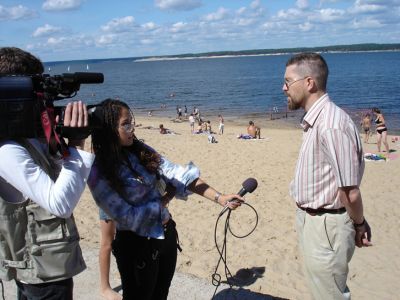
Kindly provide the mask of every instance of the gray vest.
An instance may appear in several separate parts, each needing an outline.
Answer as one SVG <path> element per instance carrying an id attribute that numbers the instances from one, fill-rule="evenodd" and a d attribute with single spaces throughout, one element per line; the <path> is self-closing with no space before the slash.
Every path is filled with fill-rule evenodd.
<path id="1" fill-rule="evenodd" d="M 79 244 L 79 236 L 73 216 L 65 219 L 54 216 L 30 200 L 16 204 L 5 201 L 0 192 L 0 279 L 7 280 L 16 280 L 32 284 L 64 280 L 72 277 L 83 271 L 86 267 Z M 26 141 L 17 141 L 29 151 L 33 159 L 53 178 L 55 177 L 45 156 Z"/>

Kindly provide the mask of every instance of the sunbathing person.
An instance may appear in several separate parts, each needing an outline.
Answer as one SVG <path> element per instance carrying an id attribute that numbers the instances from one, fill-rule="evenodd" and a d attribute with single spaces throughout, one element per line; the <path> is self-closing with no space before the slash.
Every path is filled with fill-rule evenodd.
<path id="1" fill-rule="evenodd" d="M 163 126 L 163 124 L 160 124 L 159 127 L 160 134 L 170 134 L 173 132 Z"/>
<path id="2" fill-rule="evenodd" d="M 247 128 L 247 132 L 252 138 L 256 138 L 260 139 L 260 131 L 261 131 L 259 127 L 255 126 L 254 122 L 253 121 L 249 121 L 249 126 Z"/>

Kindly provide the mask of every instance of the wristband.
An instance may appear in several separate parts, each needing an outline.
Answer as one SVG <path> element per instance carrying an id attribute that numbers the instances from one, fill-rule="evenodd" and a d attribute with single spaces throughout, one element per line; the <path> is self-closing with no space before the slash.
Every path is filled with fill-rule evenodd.
<path id="1" fill-rule="evenodd" d="M 363 220 L 361 223 L 357 224 L 358 223 L 353 223 L 354 227 L 357 227 L 355 228 L 360 227 L 364 225 L 366 220 L 365 219 L 364 217 Z"/>
<path id="2" fill-rule="evenodd" d="M 214 197 L 215 202 L 219 203 L 218 202 L 218 201 L 221 195 L 221 193 L 217 192 L 216 193 Z"/>

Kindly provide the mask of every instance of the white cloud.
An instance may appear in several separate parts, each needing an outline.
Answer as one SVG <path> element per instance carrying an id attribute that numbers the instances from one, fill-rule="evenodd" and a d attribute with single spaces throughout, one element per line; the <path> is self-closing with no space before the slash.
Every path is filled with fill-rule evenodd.
<path id="1" fill-rule="evenodd" d="M 277 19 L 287 21 L 293 19 L 293 18 L 296 19 L 303 16 L 303 12 L 300 10 L 295 8 L 291 8 L 287 10 L 279 10 L 276 15 Z"/>
<path id="2" fill-rule="evenodd" d="M 144 45 L 149 45 L 154 44 L 154 41 L 150 39 L 144 39 L 140 40 L 140 43 Z"/>
<path id="3" fill-rule="evenodd" d="M 141 28 L 142 28 L 147 31 L 151 31 L 156 29 L 159 27 L 153 22 L 148 22 L 143 24 L 142 23 Z"/>
<path id="4" fill-rule="evenodd" d="M 176 22 L 178 23 L 173 24 L 170 30 L 171 32 L 175 33 L 182 32 L 184 30 L 187 25 L 187 23 L 181 22 Z"/>
<path id="5" fill-rule="evenodd" d="M 297 0 L 296 2 L 296 6 L 300 9 L 305 9 L 309 7 L 309 1 L 307 0 Z"/>
<path id="6" fill-rule="evenodd" d="M 116 37 L 114 34 L 105 34 L 107 35 L 102 35 L 96 40 L 96 44 L 100 46 L 108 45 L 113 44 Z"/>
<path id="7" fill-rule="evenodd" d="M 62 44 L 66 44 L 66 38 L 64 37 L 60 37 L 56 38 L 54 37 L 50 37 L 47 41 L 48 45 L 55 46 Z"/>
<path id="8" fill-rule="evenodd" d="M 370 29 L 379 28 L 383 27 L 383 23 L 382 25 L 378 20 L 370 18 L 363 18 L 365 19 L 358 20 L 354 20 L 352 24 L 352 28 L 357 29 Z"/>
<path id="9" fill-rule="evenodd" d="M 252 9 L 257 9 L 261 7 L 261 1 L 259 0 L 253 0 L 255 1 L 251 2 L 250 7 Z"/>
<path id="10" fill-rule="evenodd" d="M 222 7 L 220 7 L 217 11 L 206 15 L 206 16 L 203 17 L 204 20 L 209 21 L 218 21 L 223 19 L 227 17 L 229 12 L 228 10 Z"/>
<path id="11" fill-rule="evenodd" d="M 125 16 L 127 17 L 117 18 L 113 19 L 103 26 L 101 26 L 102 31 L 106 32 L 115 33 L 119 33 L 123 32 L 130 31 L 135 27 L 135 20 L 133 16 Z"/>
<path id="12" fill-rule="evenodd" d="M 236 13 L 239 15 L 244 14 L 246 12 L 247 8 L 246 7 L 242 7 L 238 9 L 237 8 Z"/>
<path id="13" fill-rule="evenodd" d="M 346 14 L 345 11 L 338 9 L 333 9 L 329 8 L 327 9 L 322 9 L 316 12 L 316 14 L 313 18 L 317 21 L 328 23 L 329 22 L 333 22 L 341 20 L 345 17 Z"/>
<path id="14" fill-rule="evenodd" d="M 381 4 L 378 2 L 383 2 L 385 1 L 381 1 L 377 2 L 375 1 L 357 0 L 356 1 L 353 7 L 349 10 L 351 13 L 360 14 L 364 14 L 382 12 L 386 10 L 386 7 L 383 3 Z"/>
<path id="15" fill-rule="evenodd" d="M 191 10 L 199 7 L 203 4 L 201 0 L 155 0 L 155 6 L 162 10 L 167 10 L 184 11 Z"/>
<path id="16" fill-rule="evenodd" d="M 314 24 L 313 26 L 310 22 L 306 22 L 302 24 L 299 24 L 299 29 L 304 32 L 306 32 L 310 31 L 314 28 Z"/>
<path id="17" fill-rule="evenodd" d="M 56 27 L 48 24 L 43 25 L 45 26 L 39 27 L 34 31 L 32 35 L 33 37 L 37 37 L 48 36 L 61 31 L 61 29 L 60 27 Z"/>
<path id="18" fill-rule="evenodd" d="M 72 10 L 77 9 L 81 6 L 82 2 L 82 0 L 47 0 L 43 3 L 42 8 L 46 11 L 57 11 Z"/>
<path id="19" fill-rule="evenodd" d="M 245 18 L 240 18 L 238 19 L 237 19 L 235 23 L 240 26 L 248 26 L 256 23 L 257 21 L 255 19 Z"/>
<path id="20" fill-rule="evenodd" d="M 9 7 L 7 7 L 0 5 L 0 21 L 11 20 L 16 20 L 23 19 L 32 18 L 37 16 L 37 13 L 35 11 L 28 8 L 24 6 L 20 5 Z"/>

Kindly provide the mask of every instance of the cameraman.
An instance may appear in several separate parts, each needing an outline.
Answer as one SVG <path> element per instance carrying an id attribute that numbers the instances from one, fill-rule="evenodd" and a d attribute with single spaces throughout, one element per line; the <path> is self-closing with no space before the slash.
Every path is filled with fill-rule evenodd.
<path id="1" fill-rule="evenodd" d="M 0 280 L 15 280 L 18 288 L 18 299 L 73 299 L 73 281 L 72 277 L 83 271 L 86 267 L 79 244 L 79 235 L 72 213 L 84 189 L 89 172 L 95 156 L 83 150 L 84 140 L 69 140 L 68 145 L 70 155 L 64 159 L 50 154 L 49 147 L 45 139 L 12 139 L 12 137 L 0 137 L 0 146 Z M 41 74 L 44 70 L 41 60 L 19 48 L 0 48 L 0 75 L 20 74 L 25 75 Z M 87 107 L 79 101 L 68 104 L 65 110 L 64 126 L 77 127 L 84 127 L 88 125 Z"/>

